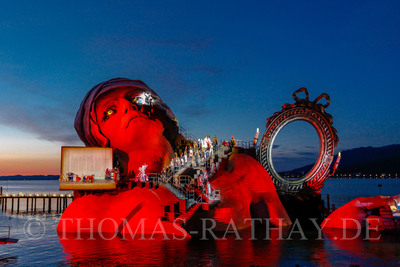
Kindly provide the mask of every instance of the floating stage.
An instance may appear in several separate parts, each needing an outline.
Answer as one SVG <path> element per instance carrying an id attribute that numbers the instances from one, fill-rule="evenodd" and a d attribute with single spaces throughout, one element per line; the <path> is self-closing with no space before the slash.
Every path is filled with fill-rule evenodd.
<path id="1" fill-rule="evenodd" d="M 95 180 L 84 182 L 76 182 L 64 180 L 60 180 L 60 190 L 112 190 L 116 189 L 116 182 L 114 181 L 100 180 Z"/>

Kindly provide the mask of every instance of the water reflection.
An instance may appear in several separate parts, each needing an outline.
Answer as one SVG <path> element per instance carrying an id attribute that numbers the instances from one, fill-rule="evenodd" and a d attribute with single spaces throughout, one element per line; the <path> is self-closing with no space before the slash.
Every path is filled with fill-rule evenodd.
<path id="1" fill-rule="evenodd" d="M 365 240 L 365 232 L 359 234 L 355 231 L 331 230 L 324 230 L 322 235 L 316 231 L 304 232 L 304 235 L 298 234 L 286 228 L 281 234 L 277 229 L 272 229 L 267 236 L 265 231 L 257 231 L 256 235 L 258 239 L 254 239 L 250 230 L 240 233 L 240 241 L 235 234 L 225 235 L 217 235 L 217 239 L 204 240 L 200 237 L 184 240 L 167 240 L 159 239 L 151 240 L 147 238 L 143 240 L 125 240 L 118 237 L 107 240 L 100 236 L 94 236 L 94 238 L 83 237 L 79 240 L 75 236 L 69 235 L 65 238 L 60 239 L 63 249 L 65 264 L 82 265 L 154 265 L 163 266 L 167 265 L 216 266 L 247 266 L 254 265 L 269 266 L 286 265 L 327 266 L 339 264 L 349 265 L 353 264 L 364 265 L 396 265 L 400 259 L 400 235 L 380 235 L 369 234 L 370 240 Z M 380 240 L 371 240 L 378 237 Z"/>
<path id="2" fill-rule="evenodd" d="M 240 240 L 236 234 L 225 235 L 217 235 L 217 239 L 204 240 L 204 237 L 196 237 L 186 240 L 148 240 L 124 240 L 118 237 L 107 240 L 98 235 L 91 238 L 87 236 L 80 239 L 73 235 L 68 235 L 60 240 L 68 263 L 82 265 L 94 264 L 115 265 L 129 264 L 134 265 L 178 265 L 207 266 L 233 265 L 248 266 L 252 265 L 275 266 L 287 262 L 315 262 L 315 264 L 323 264 L 326 260 L 325 252 L 323 248 L 323 240 L 315 241 L 315 236 L 311 236 L 311 240 L 301 240 L 301 236 L 292 235 L 288 240 L 289 229 L 284 229 L 280 233 L 278 228 L 267 232 L 263 231 L 256 231 L 256 240 L 250 230 L 240 232 Z"/>
<path id="3" fill-rule="evenodd" d="M 4 254 L 0 255 L 0 263 L 1 267 L 3 265 L 9 265 L 14 264 L 16 263 L 18 258 L 17 256 L 13 256 L 8 254 Z"/>
<path id="4" fill-rule="evenodd" d="M 79 240 L 69 239 L 60 241 L 64 248 L 63 251 L 65 253 L 67 262 L 80 265 L 125 265 L 129 263 L 133 265 L 162 265 L 166 263 L 173 263 L 174 259 L 183 259 L 187 254 L 187 241 L 181 241 L 143 240 L 122 240 L 118 237 L 110 240 L 105 240 L 97 236 L 94 240 Z"/>
<path id="5" fill-rule="evenodd" d="M 106 264 L 117 265 L 129 263 L 133 265 L 171 265 L 173 264 L 184 265 L 188 264 L 196 266 L 233 265 L 265 265 L 269 263 L 275 265 L 280 261 L 281 247 L 284 241 L 279 236 L 280 234 L 276 231 L 269 236 L 270 240 L 252 240 L 251 231 L 241 232 L 240 240 L 238 240 L 236 235 L 218 235 L 216 239 L 212 239 L 206 240 L 202 237 L 195 237 L 191 239 L 181 240 L 163 240 L 165 239 L 151 240 L 149 236 L 142 240 L 125 240 L 118 237 L 111 238 L 107 237 L 97 235 L 93 236 L 82 236 L 79 238 L 75 235 L 60 236 L 60 241 L 68 263 L 87 265 L 88 264 Z"/>
<path id="6" fill-rule="evenodd" d="M 362 259 L 367 257 L 378 264 L 384 262 L 383 260 L 400 263 L 400 237 L 399 233 L 380 233 L 372 231 L 364 231 L 340 229 L 327 229 L 323 231 L 327 246 L 325 248 L 333 253 L 341 254 L 345 251 L 348 256 L 352 256 L 358 259 Z"/>

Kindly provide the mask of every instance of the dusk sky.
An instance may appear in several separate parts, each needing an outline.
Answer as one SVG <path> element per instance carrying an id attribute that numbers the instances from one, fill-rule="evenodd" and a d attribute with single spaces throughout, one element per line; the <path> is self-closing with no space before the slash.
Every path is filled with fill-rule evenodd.
<path id="1" fill-rule="evenodd" d="M 59 174 L 61 146 L 83 146 L 73 127 L 74 117 L 86 92 L 95 85 L 111 78 L 122 77 L 142 80 L 158 93 L 174 112 L 181 126 L 198 138 L 215 134 L 220 139 L 229 139 L 232 135 L 241 140 L 252 140 L 258 126 L 262 135 L 268 118 L 285 103 L 293 103 L 292 93 L 300 87 L 307 87 L 312 101 L 322 93 L 329 93 L 332 104 L 325 110 L 331 114 L 340 140 L 336 152 L 363 146 L 381 146 L 400 143 L 400 106 L 400 1 L 154 1 L 3 1 L 0 11 L 0 96 L 2 111 L 0 115 L 0 175 Z M 292 168 L 291 161 L 301 166 L 317 155 L 319 143 L 315 130 L 305 122 L 297 122 L 289 125 L 277 139 L 276 157 L 278 163 L 284 157 L 288 162 L 280 168 Z"/>

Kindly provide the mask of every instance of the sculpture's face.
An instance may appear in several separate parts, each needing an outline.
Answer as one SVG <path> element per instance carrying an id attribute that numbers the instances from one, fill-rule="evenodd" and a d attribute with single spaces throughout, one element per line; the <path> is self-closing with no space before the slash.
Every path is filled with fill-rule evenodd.
<path id="1" fill-rule="evenodd" d="M 131 89 L 127 88 L 112 91 L 100 96 L 95 103 L 95 112 L 98 124 L 102 134 L 106 136 L 110 141 L 110 146 L 128 153 L 135 150 L 147 149 L 157 142 L 162 136 L 164 128 L 160 120 L 156 118 L 150 118 L 150 107 L 142 104 L 141 98 L 138 98 L 138 93 Z"/>

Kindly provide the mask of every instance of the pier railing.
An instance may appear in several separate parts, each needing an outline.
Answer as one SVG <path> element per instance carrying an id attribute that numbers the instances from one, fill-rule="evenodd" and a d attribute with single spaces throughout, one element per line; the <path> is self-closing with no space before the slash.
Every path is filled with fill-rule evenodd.
<path id="1" fill-rule="evenodd" d="M 237 147 L 241 147 L 245 149 L 253 148 L 255 147 L 254 142 L 255 141 L 249 141 L 237 140 L 237 144 L 236 145 Z"/>
<path id="2" fill-rule="evenodd" d="M 29 213 L 35 213 L 39 212 L 48 213 L 62 213 L 66 208 L 73 200 L 73 196 L 70 194 L 22 194 L 24 193 L 16 194 L 8 194 L 0 195 L 0 202 L 1 208 L 3 212 L 18 213 L 24 212 Z"/>

